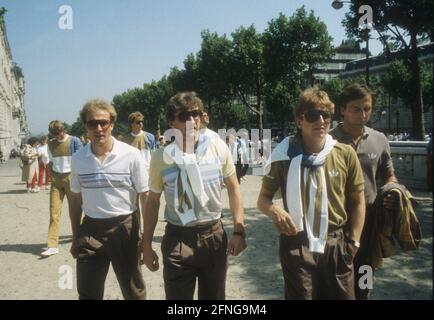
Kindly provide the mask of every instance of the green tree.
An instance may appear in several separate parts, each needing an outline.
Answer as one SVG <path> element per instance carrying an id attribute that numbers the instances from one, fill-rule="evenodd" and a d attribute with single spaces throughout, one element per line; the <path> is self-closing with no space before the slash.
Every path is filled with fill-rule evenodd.
<path id="1" fill-rule="evenodd" d="M 414 136 L 416 140 L 423 140 L 425 133 L 423 114 L 423 100 L 422 87 L 420 75 L 420 66 L 417 47 L 420 40 L 433 37 L 433 24 L 432 15 L 433 9 L 433 0 L 417 0 L 419 1 L 407 0 L 400 1 L 392 0 L 352 0 L 350 7 L 350 11 L 343 22 L 349 36 L 353 36 L 362 39 L 364 34 L 359 27 L 360 14 L 358 12 L 360 5 L 369 5 L 373 11 L 373 23 L 374 31 L 379 35 L 378 39 L 383 43 L 387 52 L 391 41 L 396 48 L 403 49 L 406 55 L 404 62 L 409 68 L 411 77 L 410 90 L 412 95 L 411 104 Z"/>
<path id="2" fill-rule="evenodd" d="M 281 13 L 278 18 L 271 20 L 263 34 L 264 53 L 264 77 L 267 84 L 266 92 L 267 110 L 278 117 L 288 118 L 288 113 L 292 118 L 292 106 L 295 102 L 301 90 L 308 84 L 313 85 L 313 72 L 315 65 L 321 64 L 327 61 L 333 54 L 332 39 L 328 34 L 326 25 L 315 16 L 313 11 L 307 13 L 304 7 L 301 7 L 289 18 Z M 304 79 L 307 75 L 307 81 Z"/>
<path id="3" fill-rule="evenodd" d="M 264 100 L 265 92 L 264 68 L 262 36 L 257 33 L 253 25 L 247 28 L 241 27 L 231 34 L 232 38 L 232 47 L 230 59 L 231 67 L 231 83 L 234 94 L 240 100 L 247 111 L 251 111 L 258 116 L 258 124 L 261 135 L 263 128 Z M 248 99 L 253 96 L 255 99 Z"/>
<path id="4" fill-rule="evenodd" d="M 80 117 L 78 117 L 75 122 L 71 125 L 70 131 L 69 131 L 71 135 L 79 137 L 85 134 L 85 130 L 84 125 Z"/>
<path id="5" fill-rule="evenodd" d="M 266 80 L 273 82 L 274 80 L 286 81 L 289 85 L 303 83 L 303 76 L 305 72 L 308 77 L 308 83 L 313 86 L 313 69 L 315 65 L 326 62 L 333 54 L 332 39 L 328 34 L 326 25 L 315 16 L 313 10 L 308 14 L 304 7 L 299 8 L 289 19 L 281 13 L 278 18 L 270 21 L 268 27 L 264 33 L 264 55 L 266 66 Z"/>
<path id="6" fill-rule="evenodd" d="M 227 35 L 220 36 L 216 33 L 212 33 L 208 30 L 204 30 L 201 34 L 202 39 L 201 48 L 197 55 L 198 78 L 200 79 L 200 89 L 199 94 L 205 102 L 212 113 L 213 104 L 224 104 L 232 99 L 230 84 L 230 65 L 231 41 L 225 36 Z"/>
<path id="7" fill-rule="evenodd" d="M 340 78 L 333 78 L 323 83 L 319 86 L 320 89 L 326 92 L 331 100 L 335 105 L 335 113 L 334 118 L 339 121 L 341 120 L 341 116 L 339 108 L 339 97 L 341 93 L 343 88 L 343 84 Z"/>

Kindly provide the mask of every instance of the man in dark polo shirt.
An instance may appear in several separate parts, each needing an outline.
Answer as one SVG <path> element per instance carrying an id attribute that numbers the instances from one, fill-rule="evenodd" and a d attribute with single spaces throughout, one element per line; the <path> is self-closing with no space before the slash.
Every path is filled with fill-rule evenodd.
<path id="1" fill-rule="evenodd" d="M 364 198 L 364 183 L 362 171 L 356 154 L 352 148 L 333 139 L 328 133 L 334 106 L 325 92 L 315 88 L 309 88 L 302 93 L 294 110 L 298 132 L 296 136 L 287 138 L 277 145 L 272 154 L 269 172 L 264 176 L 258 202 L 258 208 L 265 214 L 271 217 L 280 234 L 279 254 L 285 283 L 285 299 L 355 299 L 353 258 L 357 251 L 364 220 L 365 209 Z M 284 209 L 273 203 L 273 197 L 280 188 L 282 194 Z"/>
<path id="2" fill-rule="evenodd" d="M 369 289 L 361 289 L 359 285 L 359 279 L 364 273 L 359 273 L 359 267 L 365 265 L 371 265 L 368 259 L 368 254 L 371 249 L 368 242 L 371 237 L 374 210 L 373 205 L 377 195 L 377 189 L 376 180 L 380 180 L 383 185 L 390 182 L 398 182 L 394 172 L 389 143 L 385 135 L 380 132 L 366 126 L 371 117 L 374 98 L 373 92 L 366 86 L 355 83 L 345 87 L 340 97 L 339 105 L 344 121 L 329 133 L 340 142 L 352 146 L 356 152 L 362 167 L 365 184 L 366 217 L 361 239 L 360 249 L 357 254 L 354 261 L 355 269 L 355 277 L 356 299 L 367 299 L 369 295 Z M 396 202 L 394 197 L 391 193 L 385 199 L 384 206 L 392 210 Z"/>

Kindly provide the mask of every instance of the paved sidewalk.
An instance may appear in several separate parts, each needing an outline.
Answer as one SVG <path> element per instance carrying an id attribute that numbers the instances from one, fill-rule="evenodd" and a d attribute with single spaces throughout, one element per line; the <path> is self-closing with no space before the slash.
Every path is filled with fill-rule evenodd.
<path id="1" fill-rule="evenodd" d="M 39 254 L 46 245 L 49 217 L 48 209 L 49 191 L 43 190 L 36 194 L 28 194 L 24 184 L 20 182 L 20 170 L 14 159 L 5 164 L 0 164 L 0 218 L 2 222 L 0 226 L 0 299 L 77 299 L 75 280 L 75 262 L 69 253 L 71 234 L 66 200 L 63 208 L 62 215 L 60 245 L 60 253 L 49 258 L 41 259 Z M 248 249 L 239 257 L 229 257 L 229 263 L 227 285 L 227 299 L 283 299 L 283 283 L 278 256 L 278 235 L 269 219 L 258 212 L 256 208 L 256 199 L 259 191 L 261 179 L 255 176 L 248 176 L 241 186 L 246 217 Z M 376 273 L 372 299 L 432 299 L 432 194 L 425 192 L 413 192 L 420 204 L 417 210 L 424 237 L 419 251 L 400 253 L 386 261 L 383 268 Z M 164 290 L 162 276 L 162 268 L 153 274 L 144 267 L 143 268 L 149 299 L 164 299 Z M 123 299 L 111 268 L 106 282 L 105 299 Z M 154 246 L 161 259 L 160 244 L 164 229 L 163 215 L 164 198 L 160 210 L 160 216 L 154 239 Z M 224 210 L 227 233 L 231 234 L 230 222 L 231 218 L 229 211 Z M 72 275 L 72 289 L 67 288 L 69 284 L 65 279 L 69 271 Z M 223 190 L 223 206 L 228 207 L 227 191 Z"/>

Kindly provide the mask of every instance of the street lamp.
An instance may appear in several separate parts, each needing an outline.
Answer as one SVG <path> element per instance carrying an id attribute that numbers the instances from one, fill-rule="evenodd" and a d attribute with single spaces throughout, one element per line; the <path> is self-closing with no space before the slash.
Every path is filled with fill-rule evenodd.
<path id="1" fill-rule="evenodd" d="M 339 10 L 337 9 L 341 9 L 343 7 L 343 3 L 350 3 L 350 1 L 346 1 L 334 0 L 331 5 L 332 5 L 333 8 Z"/>
<path id="2" fill-rule="evenodd" d="M 370 76 L 369 71 L 369 34 L 370 30 L 372 27 L 372 23 L 368 23 L 365 25 L 361 26 L 365 33 L 366 39 L 365 37 L 366 44 L 366 48 L 365 69 L 365 77 L 366 85 L 369 86 L 369 80 Z M 338 10 L 342 8 L 343 7 L 343 3 L 351 3 L 351 1 L 348 1 L 334 0 L 331 5 L 334 9 Z"/>

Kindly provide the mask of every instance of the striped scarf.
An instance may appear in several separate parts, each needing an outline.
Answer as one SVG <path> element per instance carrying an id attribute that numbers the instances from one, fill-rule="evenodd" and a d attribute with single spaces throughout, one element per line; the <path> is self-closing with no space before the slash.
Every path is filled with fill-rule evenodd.
<path id="1" fill-rule="evenodd" d="M 303 217 L 305 223 L 307 235 L 309 240 L 309 251 L 323 253 L 327 237 L 328 221 L 328 208 L 327 191 L 324 167 L 325 159 L 337 142 L 329 135 L 327 135 L 325 145 L 322 151 L 316 155 L 304 155 L 300 144 L 294 141 L 289 142 L 288 149 L 288 155 L 291 161 L 288 173 L 286 189 L 286 198 L 287 206 L 296 226 L 298 232 L 303 231 Z M 305 192 L 301 191 L 303 186 Z M 305 216 L 302 212 L 306 212 Z"/>

